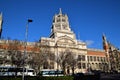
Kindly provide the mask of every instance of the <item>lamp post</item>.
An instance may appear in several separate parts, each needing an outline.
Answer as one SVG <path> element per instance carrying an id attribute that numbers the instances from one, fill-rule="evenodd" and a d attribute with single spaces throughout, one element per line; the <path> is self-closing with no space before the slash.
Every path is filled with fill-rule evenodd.
<path id="1" fill-rule="evenodd" d="M 30 19 L 28 19 L 26 26 L 25 39 L 24 44 L 24 48 L 23 61 L 23 69 L 22 80 L 24 80 L 24 76 L 25 66 L 25 56 L 27 53 L 27 45 L 28 33 L 28 24 L 33 21 Z"/>

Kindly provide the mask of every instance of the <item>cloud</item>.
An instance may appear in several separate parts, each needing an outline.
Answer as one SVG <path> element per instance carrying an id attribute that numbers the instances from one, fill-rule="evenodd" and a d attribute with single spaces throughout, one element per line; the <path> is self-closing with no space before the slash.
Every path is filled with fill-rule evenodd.
<path id="1" fill-rule="evenodd" d="M 88 45 L 86 46 L 90 46 L 95 42 L 91 40 L 87 40 L 84 42 Z"/>

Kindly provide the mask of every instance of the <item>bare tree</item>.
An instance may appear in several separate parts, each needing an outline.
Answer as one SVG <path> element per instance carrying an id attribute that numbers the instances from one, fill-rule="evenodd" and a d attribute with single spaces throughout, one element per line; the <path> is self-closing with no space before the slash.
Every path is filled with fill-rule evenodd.
<path id="1" fill-rule="evenodd" d="M 21 66 L 23 61 L 22 56 L 22 51 L 21 53 L 20 48 L 22 45 L 21 46 L 20 41 L 16 40 L 12 41 L 9 41 L 8 44 L 8 50 L 7 48 L 8 52 L 8 55 L 11 59 L 10 63 L 11 61 L 12 65 L 16 65 L 14 66 L 19 67 Z"/>
<path id="2" fill-rule="evenodd" d="M 70 72 L 70 67 L 72 70 L 73 75 L 74 74 L 75 66 L 77 62 L 77 59 L 75 59 L 75 55 L 73 54 L 74 53 L 69 50 L 67 48 L 66 50 L 60 53 L 58 59 L 58 64 L 60 65 L 64 72 L 65 75 L 66 73 L 66 68 L 67 70 L 67 74 L 71 73 Z"/>
<path id="3" fill-rule="evenodd" d="M 43 69 L 47 69 L 51 68 L 50 62 L 53 61 L 55 56 L 54 55 L 50 50 L 50 47 L 47 45 L 43 45 L 39 43 L 36 43 L 35 47 L 39 48 L 38 52 L 33 52 L 33 59 L 32 59 L 34 66 L 33 67 L 37 70 L 35 71 L 40 71 L 43 67 Z"/>
<path id="4" fill-rule="evenodd" d="M 72 54 L 70 54 L 71 58 L 69 62 L 70 68 L 71 66 L 72 73 L 74 76 L 74 72 L 76 68 L 77 60 L 76 56 Z"/>
<path id="5" fill-rule="evenodd" d="M 10 60 L 8 52 L 7 48 L 8 50 L 8 43 L 7 42 L 9 41 L 3 40 L 2 39 L 2 43 L 0 45 L 1 50 L 0 53 L 0 61 L 1 65 L 10 64 Z"/>
<path id="6" fill-rule="evenodd" d="M 6 65 L 4 64 L 9 63 L 9 60 L 7 59 L 7 55 L 5 50 L 2 50 L 0 53 L 0 64 L 2 65 Z"/>

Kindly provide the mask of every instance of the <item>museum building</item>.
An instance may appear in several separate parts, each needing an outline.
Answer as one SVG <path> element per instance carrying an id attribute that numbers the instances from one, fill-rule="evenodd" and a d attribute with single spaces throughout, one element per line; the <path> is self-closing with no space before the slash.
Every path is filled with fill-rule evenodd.
<path id="1" fill-rule="evenodd" d="M 87 48 L 87 47 L 86 43 L 76 39 L 76 37 L 75 33 L 71 30 L 68 17 L 67 14 L 63 14 L 61 9 L 60 9 L 58 14 L 55 14 L 53 17 L 52 23 L 50 36 L 48 37 L 41 37 L 39 41 L 39 43 L 43 44 L 40 49 L 41 51 L 42 47 L 48 46 L 50 52 L 54 54 L 56 56 L 55 59 L 56 60 L 58 60 L 58 58 L 60 55 L 66 53 L 64 52 L 69 52 L 73 54 L 75 59 L 77 60 L 77 65 L 73 67 L 75 67 L 74 73 L 80 72 L 85 72 L 89 70 L 87 69 L 96 70 L 106 71 L 110 70 L 108 68 L 109 66 L 111 70 L 110 61 L 110 56 L 107 56 L 110 54 L 108 54 L 110 50 L 109 49 L 110 45 L 108 45 L 106 39 L 105 35 L 102 36 L 103 40 L 103 50 L 97 49 L 93 49 Z M 8 49 L 9 45 L 8 46 L 9 40 L 2 40 L 1 38 L 0 43 L 0 57 L 3 57 L 4 53 L 4 50 Z M 57 70 L 61 70 L 62 68 L 58 63 L 57 61 L 49 61 L 49 64 L 52 66 L 49 68 Z M 27 52 L 32 52 L 33 49 L 35 45 L 35 42 L 27 42 Z M 19 46 L 17 49 L 23 52 L 24 52 L 24 44 L 25 43 L 21 42 L 22 46 Z M 70 66 L 68 65 L 66 65 L 66 72 L 72 72 L 72 70 Z M 0 17 L 0 28 L 2 29 L 2 14 Z M 38 48 L 34 50 L 37 50 L 38 52 L 39 48 Z M 116 49 L 115 46 L 114 49 Z M 102 43 L 102 38 L 101 41 Z M 10 57 L 5 57 L 8 58 Z M 4 65 L 6 64 L 5 62 Z M 2 32 L 2 30 L 0 31 Z M 3 65 L 2 63 L 1 65 Z M 116 67 L 115 65 L 114 67 Z"/>

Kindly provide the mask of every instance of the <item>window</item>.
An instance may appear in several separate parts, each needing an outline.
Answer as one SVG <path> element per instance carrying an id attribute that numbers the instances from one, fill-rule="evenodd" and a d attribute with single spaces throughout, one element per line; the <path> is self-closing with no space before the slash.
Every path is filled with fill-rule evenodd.
<path id="1" fill-rule="evenodd" d="M 91 57 L 87 56 L 88 61 L 91 59 L 89 58 Z"/>
<path id="2" fill-rule="evenodd" d="M 62 19 L 62 22 L 65 22 L 65 19 Z"/>
<path id="3" fill-rule="evenodd" d="M 60 25 L 56 25 L 56 27 L 55 25 L 56 29 L 61 29 Z"/>
<path id="4" fill-rule="evenodd" d="M 82 63 L 82 68 L 86 68 L 86 64 L 84 63 Z"/>
<path id="5" fill-rule="evenodd" d="M 43 65 L 43 69 L 48 69 L 49 65 L 48 67 L 48 62 L 45 62 Z"/>
<path id="6" fill-rule="evenodd" d="M 81 63 L 78 63 L 78 68 L 81 69 Z"/>
<path id="7" fill-rule="evenodd" d="M 102 61 L 102 57 L 100 57 L 100 61 Z"/>
<path id="8" fill-rule="evenodd" d="M 90 56 L 90 61 L 93 61 L 92 56 Z"/>
<path id="9" fill-rule="evenodd" d="M 78 55 L 78 60 L 81 61 L 85 61 L 85 55 Z"/>
<path id="10" fill-rule="evenodd" d="M 84 68 L 85 69 L 86 68 L 86 64 L 84 63 L 78 63 L 78 67 L 79 69 Z"/>
<path id="11" fill-rule="evenodd" d="M 85 61 L 85 55 L 82 55 L 82 61 Z"/>
<path id="12" fill-rule="evenodd" d="M 106 59 L 107 58 L 103 57 L 103 61 L 106 61 Z"/>
<path id="13" fill-rule="evenodd" d="M 81 61 L 81 55 L 78 55 L 78 61 Z"/>
<path id="14" fill-rule="evenodd" d="M 63 27 L 63 29 L 67 30 L 67 28 L 68 30 L 67 25 L 62 25 Z"/>
<path id="15" fill-rule="evenodd" d="M 57 22 L 60 22 L 60 18 L 59 19 L 58 17 Z"/>
<path id="16" fill-rule="evenodd" d="M 94 61 L 96 61 L 96 56 L 94 56 Z"/>
<path id="17" fill-rule="evenodd" d="M 99 57 L 97 57 L 97 61 L 99 61 Z"/>

